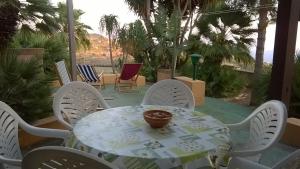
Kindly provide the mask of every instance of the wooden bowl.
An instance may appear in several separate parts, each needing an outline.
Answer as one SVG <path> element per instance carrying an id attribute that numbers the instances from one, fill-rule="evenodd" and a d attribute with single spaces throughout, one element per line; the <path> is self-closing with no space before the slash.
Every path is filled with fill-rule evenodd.
<path id="1" fill-rule="evenodd" d="M 170 121 L 172 117 L 172 114 L 169 112 L 161 110 L 148 110 L 150 111 L 145 111 L 143 115 L 146 122 L 153 128 L 161 128 L 168 124 Z"/>

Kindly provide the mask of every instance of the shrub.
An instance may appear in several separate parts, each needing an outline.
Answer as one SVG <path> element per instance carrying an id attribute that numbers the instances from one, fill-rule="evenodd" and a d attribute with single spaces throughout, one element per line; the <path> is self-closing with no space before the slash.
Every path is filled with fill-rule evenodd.
<path id="1" fill-rule="evenodd" d="M 36 58 L 25 61 L 19 60 L 13 52 L 7 52 L 1 54 L 0 61 L 0 100 L 3 101 L 9 105 L 26 121 L 31 122 L 37 119 L 45 117 L 52 111 L 51 106 L 51 99 L 50 101 L 51 90 L 49 84 L 49 80 L 42 71 L 42 67 Z"/>
<path id="2" fill-rule="evenodd" d="M 297 55 L 294 71 L 294 77 L 292 87 L 291 101 L 290 106 L 290 110 L 291 112 L 300 116 L 300 50 Z"/>
<path id="3" fill-rule="evenodd" d="M 253 90 L 257 91 L 252 93 L 255 95 L 250 96 L 256 98 L 253 101 L 253 102 L 255 105 L 259 105 L 263 103 L 267 100 L 267 93 L 269 88 L 269 84 L 271 79 L 271 76 L 272 66 L 264 66 L 263 69 L 262 73 L 258 79 L 258 80 L 259 81 L 252 83 L 252 90 Z"/>
<path id="4" fill-rule="evenodd" d="M 221 97 L 228 97 L 233 96 L 238 94 L 245 85 L 245 80 L 240 77 L 237 72 L 230 68 L 224 67 L 212 66 L 206 69 L 206 65 L 199 69 L 201 70 L 197 72 L 200 74 L 198 75 L 199 79 L 203 79 L 206 83 L 206 92 L 208 96 Z"/>
<path id="5" fill-rule="evenodd" d="M 64 59 L 68 61 L 68 47 L 66 42 L 64 39 L 63 34 L 59 33 L 50 37 L 40 33 L 34 33 L 20 32 L 14 37 L 14 41 L 12 45 L 13 48 L 44 48 L 43 65 L 44 70 L 46 74 L 50 75 L 52 77 L 57 74 L 56 73 L 55 62 L 57 62 Z"/>
<path id="6" fill-rule="evenodd" d="M 207 64 L 202 64 L 198 66 L 197 73 L 197 78 L 206 82 L 206 95 L 208 96 L 219 97 L 228 97 L 233 96 L 239 93 L 244 86 L 246 86 L 246 80 L 242 77 L 234 70 L 231 68 L 222 66 Z M 190 61 L 185 64 L 181 70 L 182 75 L 192 77 L 193 70 L 191 62 Z"/>
<path id="7" fill-rule="evenodd" d="M 156 72 L 157 73 L 150 65 L 144 64 L 146 65 L 143 65 L 140 71 L 141 75 L 145 76 L 146 80 L 146 81 L 151 82 L 155 82 L 157 78 L 156 76 L 157 76 Z"/>
<path id="8" fill-rule="evenodd" d="M 290 99 L 289 111 L 291 114 L 295 114 L 300 115 L 300 75 L 299 77 L 300 71 L 300 52 L 296 58 L 296 60 L 294 68 L 294 76 L 292 82 L 291 101 Z M 251 97 L 255 97 L 255 104 L 259 105 L 267 101 L 268 91 L 271 78 L 271 72 L 272 66 L 267 66 L 269 67 L 264 67 L 264 71 L 257 82 L 253 86 L 253 90 L 257 90 L 256 95 Z"/>

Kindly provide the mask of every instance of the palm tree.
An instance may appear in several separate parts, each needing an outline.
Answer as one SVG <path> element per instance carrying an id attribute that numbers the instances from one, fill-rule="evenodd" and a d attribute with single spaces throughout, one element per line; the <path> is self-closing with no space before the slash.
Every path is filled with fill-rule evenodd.
<path id="1" fill-rule="evenodd" d="M 80 48 L 87 49 L 90 47 L 90 42 L 88 36 L 88 31 L 86 30 L 91 30 L 93 29 L 89 26 L 84 24 L 85 23 L 80 22 L 80 17 L 85 13 L 81 10 L 75 9 L 73 10 L 74 16 L 74 29 L 75 35 L 76 45 L 80 50 Z M 61 30 L 67 34 L 68 33 L 67 16 L 67 7 L 65 3 L 58 3 L 58 7 L 57 8 L 58 14 L 56 18 L 61 28 Z"/>
<path id="2" fill-rule="evenodd" d="M 20 23 L 19 21 L 20 28 L 21 30 L 26 31 L 34 32 L 36 31 L 40 31 L 46 34 L 52 34 L 57 32 L 60 28 L 59 23 L 55 20 L 56 14 L 56 8 L 51 4 L 49 0 L 30 0 L 22 1 L 24 0 L 19 0 L 20 4 L 20 10 L 19 15 Z"/>
<path id="3" fill-rule="evenodd" d="M 252 81 L 257 81 L 260 77 L 262 73 L 263 63 L 264 54 L 264 50 L 266 35 L 266 29 L 271 20 L 271 19 L 268 18 L 268 15 L 274 11 L 275 7 L 276 0 L 259 0 L 259 2 L 257 2 L 261 8 L 258 11 L 259 18 L 258 29 L 258 33 L 256 50 L 255 63 L 254 76 L 254 80 Z M 250 104 L 256 104 L 255 102 L 256 98 L 252 97 L 251 98 Z M 254 90 L 252 90 L 252 96 L 254 96 L 256 91 Z M 265 7 L 269 5 L 271 4 L 272 5 L 268 8 Z"/>
<path id="4" fill-rule="evenodd" d="M 255 60 L 254 78 L 253 79 L 254 82 L 258 81 L 263 73 L 263 66 L 264 50 L 266 35 L 266 29 L 269 24 L 270 23 L 274 21 L 276 17 L 277 10 L 276 3 L 277 5 L 277 0 L 231 0 L 235 6 L 236 8 L 250 9 L 246 12 L 249 12 L 252 16 L 257 18 L 258 16 L 258 28 L 257 33 L 258 33 L 256 49 Z M 252 90 L 252 95 L 250 103 L 251 105 L 258 104 L 256 101 L 255 96 L 259 93 L 254 93 L 259 91 L 255 90 Z"/>
<path id="5" fill-rule="evenodd" d="M 99 23 L 100 27 L 100 31 L 103 32 L 105 31 L 108 36 L 109 40 L 109 45 L 110 57 L 113 73 L 115 73 L 115 69 L 114 62 L 112 56 L 112 39 L 117 33 L 118 27 L 119 29 L 119 24 L 117 20 L 117 16 L 115 15 L 109 14 L 111 15 L 103 15 L 101 18 Z"/>
<path id="6" fill-rule="evenodd" d="M 152 25 L 151 20 L 150 22 L 151 11 L 155 10 L 154 9 L 154 5 L 153 4 L 155 0 L 125 0 L 125 1 L 128 5 L 130 9 L 134 11 L 136 14 L 142 18 L 145 24 L 147 32 L 149 32 L 149 35 L 151 35 L 150 33 Z"/>
<path id="7" fill-rule="evenodd" d="M 204 57 L 204 62 L 208 61 L 211 64 L 220 66 L 224 60 L 234 60 L 238 62 L 248 63 L 252 61 L 252 58 L 249 51 L 250 46 L 253 44 L 254 40 L 251 36 L 257 31 L 251 27 L 251 18 L 246 12 L 238 11 L 237 12 L 224 14 L 205 15 L 200 18 L 197 23 L 197 26 L 199 30 L 199 34 L 197 36 L 199 39 L 201 45 L 202 43 L 202 54 L 205 58 Z M 216 8 L 216 10 L 233 10 L 228 6 L 224 4 L 221 6 Z M 204 38 L 206 40 L 200 40 Z"/>
<path id="8" fill-rule="evenodd" d="M 118 30 L 117 44 L 122 48 L 123 57 L 122 60 L 122 64 L 126 63 L 128 54 L 128 47 L 129 49 L 128 40 L 129 42 L 128 33 L 129 35 L 128 29 L 126 25 L 123 26 L 123 27 Z"/>
<path id="9" fill-rule="evenodd" d="M 160 47 L 152 40 L 158 37 L 159 29 L 155 28 L 157 23 L 162 23 L 162 25 L 167 25 L 167 31 L 172 34 L 172 38 L 167 40 L 174 45 L 167 48 L 171 54 L 172 62 L 171 66 L 172 70 L 172 77 L 174 77 L 177 64 L 180 63 L 185 63 L 189 57 L 183 57 L 186 59 L 178 59 L 179 55 L 183 56 L 182 53 L 182 48 L 190 35 L 191 35 L 193 28 L 195 27 L 194 20 L 196 20 L 200 17 L 200 13 L 202 9 L 206 8 L 208 4 L 214 3 L 213 0 L 164 0 L 125 0 L 131 9 L 142 18 L 145 24 L 147 35 L 148 40 L 150 43 L 151 48 L 155 48 Z M 153 16 L 152 18 L 159 17 L 163 17 L 163 15 L 166 16 L 163 20 L 149 19 Z M 159 11 L 164 8 L 164 12 Z M 166 42 L 161 38 L 163 41 L 160 42 Z M 169 35 L 165 36 L 169 38 Z M 196 13 L 196 16 L 193 15 Z M 183 27 L 180 26 L 183 25 Z"/>

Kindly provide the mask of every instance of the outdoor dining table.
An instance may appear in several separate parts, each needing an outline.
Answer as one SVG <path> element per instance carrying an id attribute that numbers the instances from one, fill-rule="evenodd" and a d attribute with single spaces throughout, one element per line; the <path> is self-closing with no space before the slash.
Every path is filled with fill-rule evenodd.
<path id="1" fill-rule="evenodd" d="M 207 161 L 207 157 L 209 153 L 215 153 L 218 147 L 228 143 L 229 141 L 229 135 L 228 130 L 224 124 L 213 117 L 197 111 L 169 106 L 145 105 L 139 106 L 128 106 L 112 108 L 96 112 L 86 116 L 79 120 L 75 125 L 73 131 L 76 138 L 84 145 L 95 151 L 99 152 L 99 156 L 115 164 L 121 169 L 165 169 L 174 168 L 180 166 L 195 165 L 188 168 L 196 168 L 202 165 L 197 161 Z M 143 117 L 143 112 L 148 110 L 164 110 L 172 113 L 173 116 L 171 121 L 165 128 L 154 129 L 150 127 Z"/>

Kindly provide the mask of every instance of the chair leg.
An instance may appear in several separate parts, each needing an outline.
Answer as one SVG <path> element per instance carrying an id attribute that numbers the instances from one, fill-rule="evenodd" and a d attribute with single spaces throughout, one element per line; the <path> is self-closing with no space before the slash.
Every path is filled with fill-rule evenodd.
<path id="1" fill-rule="evenodd" d="M 103 75 L 100 82 L 101 85 L 101 82 L 104 89 L 105 87 L 105 83 Z"/>
<path id="2" fill-rule="evenodd" d="M 117 87 L 117 79 L 115 79 L 115 83 L 114 87 L 115 91 Z"/>

